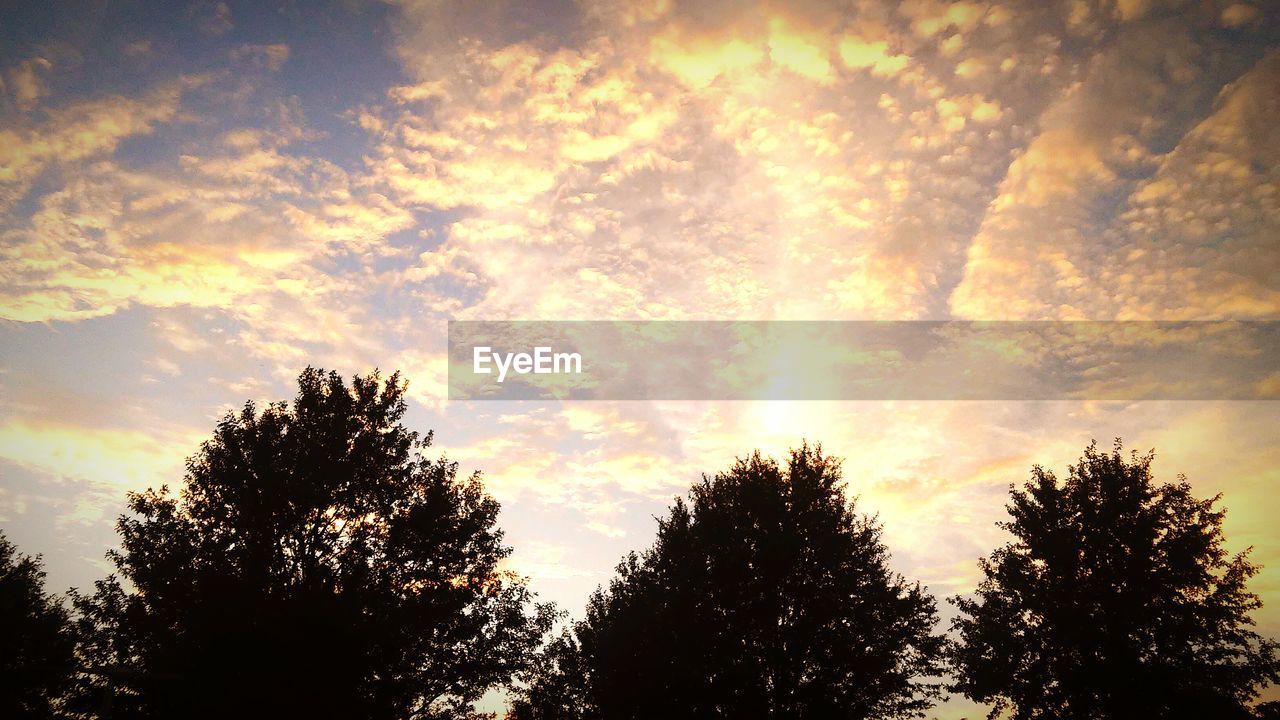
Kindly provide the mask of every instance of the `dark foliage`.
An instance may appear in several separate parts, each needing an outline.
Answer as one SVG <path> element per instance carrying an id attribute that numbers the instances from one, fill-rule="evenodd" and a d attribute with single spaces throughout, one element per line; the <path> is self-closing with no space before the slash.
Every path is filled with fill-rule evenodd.
<path id="1" fill-rule="evenodd" d="M 74 640 L 67 610 L 44 590 L 45 575 L 40 559 L 18 554 L 15 546 L 0 533 L 0 718 L 57 718 L 58 701 L 70 685 L 75 671 Z"/>
<path id="2" fill-rule="evenodd" d="M 79 601 L 87 638 L 81 653 L 99 677 L 115 683 L 114 715 L 125 717 L 287 717 L 454 718 L 470 716 L 470 703 L 520 670 L 552 622 L 549 607 L 530 608 L 531 596 L 520 580 L 498 569 L 509 552 L 495 523 L 499 505 L 484 493 L 478 478 L 457 479 L 456 464 L 422 456 L 429 443 L 401 425 L 404 387 L 398 378 L 356 377 L 348 388 L 337 374 L 308 369 L 300 377 L 296 401 L 227 415 L 191 460 L 179 499 L 162 489 L 129 496 L 130 511 L 118 524 L 123 548 L 110 556 L 132 590 L 113 577 L 98 583 L 96 593 Z"/>
<path id="3" fill-rule="evenodd" d="M 583 720 L 602 716 L 590 692 L 590 659 L 584 655 L 573 631 L 566 629 L 543 648 L 532 670 L 526 674 L 527 687 L 516 697 L 509 720 Z M 586 631 L 579 622 L 579 631 Z"/>
<path id="4" fill-rule="evenodd" d="M 549 645 L 513 710 L 516 718 L 673 718 L 684 717 L 833 718 L 897 718 L 920 716 L 941 694 L 936 677 L 944 640 L 931 632 L 937 620 L 933 598 L 888 570 L 888 554 L 875 521 L 855 513 L 843 494 L 838 462 L 807 446 L 793 452 L 786 467 L 756 455 L 693 487 L 689 504 L 679 500 L 660 524 L 656 544 L 642 555 L 632 555 L 621 564 L 609 588 L 593 594 L 584 620 Z"/>
<path id="5" fill-rule="evenodd" d="M 1222 523 L 1225 511 L 1215 508 L 1219 498 L 1196 499 L 1185 479 L 1157 486 L 1149 470 L 1152 456 L 1123 458 L 1119 442 L 1111 455 L 1090 446 L 1063 483 L 1038 466 L 1022 490 L 1012 490 L 1011 521 L 1002 524 L 1015 538 L 980 563 L 984 577 L 974 597 L 953 599 L 960 613 L 952 626 L 960 638 L 954 654 L 958 680 L 954 689 L 1019 719 L 1250 718 L 1245 704 L 1262 684 L 1277 679 L 1276 645 L 1251 631 L 1250 613 L 1260 607 L 1260 600 L 1245 587 L 1257 570 L 1244 553 L 1232 556 L 1223 547 Z"/>

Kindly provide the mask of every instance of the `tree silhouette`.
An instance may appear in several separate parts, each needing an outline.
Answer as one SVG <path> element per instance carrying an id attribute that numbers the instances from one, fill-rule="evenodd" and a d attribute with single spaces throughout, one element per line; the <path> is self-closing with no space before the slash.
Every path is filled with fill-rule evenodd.
<path id="1" fill-rule="evenodd" d="M 40 559 L 18 554 L 16 547 L 0 532 L 0 718 L 50 718 L 58 716 L 57 701 L 69 687 L 75 671 L 75 644 L 67 610 L 44 590 L 45 573 Z"/>
<path id="2" fill-rule="evenodd" d="M 550 645 L 513 706 L 514 718 L 676 718 L 681 717 L 892 718 L 920 716 L 940 695 L 939 683 L 926 678 L 939 674 L 944 641 L 932 632 L 937 620 L 935 602 L 919 585 L 910 585 L 888 569 L 889 556 L 874 520 L 856 514 L 843 495 L 839 464 L 816 448 L 793 450 L 786 468 L 756 454 L 692 488 L 690 504 L 679 500 L 660 524 L 655 546 L 622 562 L 608 589 L 593 594 L 584 619 Z"/>
<path id="3" fill-rule="evenodd" d="M 301 374 L 296 400 L 228 414 L 192 459 L 178 499 L 163 488 L 129 496 L 129 514 L 117 522 L 123 548 L 110 557 L 132 590 L 113 577 L 98 583 L 95 595 L 79 599 L 87 638 L 82 650 L 87 662 L 116 684 L 115 712 L 126 717 L 278 717 L 469 718 L 471 703 L 523 667 L 552 622 L 550 607 L 530 609 L 531 595 L 520 580 L 498 568 L 509 552 L 495 523 L 499 504 L 484 494 L 478 476 L 458 480 L 455 463 L 423 457 L 432 436 L 421 439 L 402 425 L 404 386 L 397 373 L 383 383 L 377 374 L 354 378 L 350 389 L 337 374 L 309 368 Z"/>
<path id="4" fill-rule="evenodd" d="M 1260 685 L 1277 678 L 1276 644 L 1249 630 L 1251 614 L 1261 603 L 1245 586 L 1257 570 L 1244 553 L 1230 556 L 1223 546 L 1222 524 L 1225 511 L 1215 508 L 1219 498 L 1195 499 L 1186 480 L 1157 486 L 1150 472 L 1151 455 L 1122 458 L 1120 441 L 1110 455 L 1091 445 L 1063 482 L 1037 465 L 1023 490 L 1011 490 L 1010 521 L 1000 524 L 1015 537 L 980 563 L 984 577 L 974 597 L 952 599 L 960 613 L 952 625 L 959 638 L 954 655 L 958 679 L 953 689 L 1021 720 L 1060 718 L 1230 718 L 1251 716 L 1245 705 Z"/>
<path id="5" fill-rule="evenodd" d="M 591 667 L 573 631 L 566 628 L 560 635 L 552 639 L 540 652 L 538 660 L 525 675 L 526 686 L 517 696 L 508 715 L 509 720 L 584 720 L 602 717 L 596 702 L 591 696 Z M 578 632 L 589 633 L 589 629 L 578 623 Z"/>

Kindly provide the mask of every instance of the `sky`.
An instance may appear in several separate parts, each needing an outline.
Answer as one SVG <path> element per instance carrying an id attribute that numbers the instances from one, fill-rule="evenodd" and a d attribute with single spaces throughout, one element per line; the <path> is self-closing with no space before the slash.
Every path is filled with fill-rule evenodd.
<path id="1" fill-rule="evenodd" d="M 647 547 L 671 498 L 755 448 L 777 456 L 806 439 L 843 458 L 849 494 L 883 522 L 895 569 L 943 598 L 974 587 L 978 559 L 999 544 L 1006 492 L 1038 463 L 1063 474 L 1091 440 L 1157 452 L 1157 480 L 1185 474 L 1199 495 L 1223 494 L 1229 543 L 1267 566 L 1252 584 L 1267 605 L 1256 615 L 1263 634 L 1280 637 L 1279 404 L 1271 401 L 464 402 L 447 400 L 447 320 L 1280 320 L 1280 16 L 1274 3 L 1225 1 L 907 2 L 341 1 L 329 2 L 6 2 L 0 12 L 0 527 L 24 552 L 44 554 L 51 587 L 85 587 L 111 569 L 105 559 L 126 491 L 182 482 L 183 464 L 223 413 L 246 402 L 288 399 L 307 364 L 350 373 L 401 371 L 410 383 L 409 426 L 435 432 L 436 448 L 482 476 L 501 505 L 514 569 L 573 615 L 626 551 Z M 981 713 L 958 699 L 938 709 L 939 719 Z M 1280 395 L 1274 354 L 1256 358 L 1275 373 L 1258 397 Z"/>

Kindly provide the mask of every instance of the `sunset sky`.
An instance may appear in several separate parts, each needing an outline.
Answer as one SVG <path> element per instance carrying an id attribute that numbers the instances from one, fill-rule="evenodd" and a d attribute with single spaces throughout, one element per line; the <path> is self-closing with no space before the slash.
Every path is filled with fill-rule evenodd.
<path id="1" fill-rule="evenodd" d="M 1222 1 L 932 2 L 459 2 L 326 2 L 5 3 L 0 12 L 0 526 L 23 552 L 44 554 L 52 588 L 84 587 L 103 575 L 125 491 L 181 482 L 184 462 L 224 412 L 245 402 L 291 398 L 297 373 L 308 364 L 350 373 L 401 370 L 410 382 L 410 427 L 436 431 L 436 448 L 487 478 L 520 571 L 540 594 L 576 614 L 623 554 L 651 543 L 657 515 L 696 479 L 757 448 L 776 455 L 808 438 L 843 458 L 850 494 L 881 519 L 896 568 L 943 598 L 974 587 L 978 558 L 997 546 L 1008 484 L 1022 482 L 1036 462 L 1064 474 L 1090 439 L 1157 451 L 1157 479 L 1186 474 L 1199 495 L 1225 494 L 1227 538 L 1268 567 L 1253 583 L 1267 605 L 1257 616 L 1264 634 L 1280 637 L 1280 402 L 451 402 L 446 399 L 447 320 L 614 320 L 1280 320 L 1280 12 L 1275 3 Z M 956 700 L 937 711 L 947 720 L 982 712 Z M 1280 396 L 1280 364 L 1273 355 L 1270 392 Z"/>

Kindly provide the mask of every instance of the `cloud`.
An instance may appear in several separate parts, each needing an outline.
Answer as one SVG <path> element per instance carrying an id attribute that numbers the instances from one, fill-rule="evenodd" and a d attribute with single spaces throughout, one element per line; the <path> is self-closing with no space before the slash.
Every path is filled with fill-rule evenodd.
<path id="1" fill-rule="evenodd" d="M 1248 24 L 1255 20 L 1259 14 L 1257 10 L 1254 6 L 1243 3 L 1236 3 L 1230 5 L 1223 10 L 1221 16 L 1221 20 L 1222 24 L 1228 27 L 1237 27 Z"/>
<path id="2" fill-rule="evenodd" d="M 276 44 L 244 44 L 231 49 L 229 53 L 230 59 L 234 62 L 241 63 L 251 66 L 261 67 L 273 72 L 279 69 L 289 58 L 290 50 L 287 44 L 280 43 Z"/>
<path id="3" fill-rule="evenodd" d="M 220 36 L 230 31 L 235 25 L 231 8 L 224 2 L 211 2 L 207 0 L 201 0 L 190 7 L 188 14 L 193 20 L 198 31 L 207 36 Z"/>
<path id="4" fill-rule="evenodd" d="M 847 36 L 840 41 L 839 48 L 840 57 L 847 67 L 869 69 L 874 74 L 885 76 L 893 76 L 905 69 L 910 61 L 908 56 L 891 52 L 886 41 L 869 42 L 856 36 Z"/>
<path id="5" fill-rule="evenodd" d="M 451 277 L 485 293 L 468 311 L 492 317 L 607 317 L 626 307 L 633 317 L 803 317 L 837 312 L 846 317 L 912 317 L 929 313 L 946 267 L 958 263 L 959 239 L 931 244 L 928 234 L 963 226 L 948 215 L 988 200 L 980 182 L 1007 151 L 1000 147 L 983 150 L 973 144 L 1008 142 L 1000 129 L 1008 114 L 1000 101 L 969 90 L 956 95 L 925 68 L 911 68 L 904 26 L 896 30 L 817 9 L 765 10 L 711 17 L 659 12 L 624 19 L 629 30 L 618 36 L 595 35 L 590 15 L 573 25 L 582 42 L 575 48 L 475 31 L 429 45 L 412 25 L 403 32 L 399 50 L 419 82 L 390 92 L 391 108 L 363 116 L 381 140 L 371 170 L 394 203 L 462 212 L 446 229 L 445 245 L 422 256 L 419 277 Z M 951 177 L 918 179 L 941 154 Z M 464 72 L 440 72 L 444 55 Z"/>
<path id="6" fill-rule="evenodd" d="M 59 168 L 64 185 L 35 199 L 33 213 L 2 230 L 4 267 L 0 272 L 0 316 L 17 321 L 81 320 L 115 314 L 132 307 L 215 309 L 238 325 L 234 339 L 244 353 L 269 360 L 274 371 L 289 378 L 309 360 L 349 368 L 372 369 L 385 354 L 390 339 L 374 329 L 369 297 L 383 289 L 366 276 L 375 260 L 397 254 L 382 239 L 415 224 L 410 212 L 363 188 L 345 171 L 324 159 L 295 152 L 290 146 L 315 137 L 287 103 L 263 125 L 213 134 L 173 161 L 140 166 L 99 157 L 111 151 L 115 136 L 74 152 L 42 150 Z M 155 112 L 164 117 L 178 117 L 176 91 L 169 106 Z M 111 120 L 101 120 L 90 127 L 108 126 L 124 134 Z M 337 263 L 347 263 L 349 272 L 334 272 Z M 109 107 L 145 102 L 116 100 Z M 83 131 L 78 141 L 86 143 L 92 134 Z M 105 110 L 81 113 L 99 117 Z"/>
<path id="7" fill-rule="evenodd" d="M 1187 317 L 1274 317 L 1280 314 L 1280 289 L 1273 281 L 1280 269 L 1280 258 L 1270 251 L 1280 230 L 1280 199 L 1275 168 L 1280 165 L 1280 133 L 1272 121 L 1280 107 L 1274 88 L 1280 81 L 1280 52 L 1273 51 L 1246 74 L 1222 90 L 1213 113 L 1193 127 L 1161 161 L 1156 171 L 1135 187 L 1115 225 L 1126 241 L 1128 257 L 1145 271 L 1110 272 L 1104 279 L 1124 301 L 1118 313 L 1149 317 L 1176 306 Z"/>
<path id="8" fill-rule="evenodd" d="M 280 273 L 299 259 L 299 251 L 273 243 L 264 236 L 262 223 L 225 211 L 230 206 L 205 188 L 190 195 L 163 178 L 129 171 L 107 161 L 93 166 L 62 189 L 43 197 L 28 226 L 6 231 L 3 314 L 9 319 L 24 321 L 94 317 L 111 314 L 132 303 L 163 307 L 186 304 L 210 306 L 233 304 L 233 299 L 282 280 Z M 216 241 L 225 225 L 258 225 L 258 232 L 236 233 L 239 239 L 231 243 Z M 195 227 L 178 241 L 173 230 L 195 219 Z"/>
<path id="9" fill-rule="evenodd" d="M 44 76 L 54 67 L 51 60 L 41 56 L 36 56 L 23 61 L 0 74 L 0 89 L 7 93 L 19 110 L 29 112 L 49 93 Z"/>
<path id="10" fill-rule="evenodd" d="M 197 448 L 200 438 L 192 433 L 174 432 L 157 433 L 152 430 L 107 429 L 11 417 L 0 424 L 0 458 L 51 477 L 57 481 L 109 487 L 118 495 L 109 499 L 114 503 L 123 492 L 179 482 L 182 476 L 183 460 Z"/>
<path id="11" fill-rule="evenodd" d="M 541 582 L 580 578 L 603 579 L 600 573 L 573 566 L 572 560 L 575 550 L 569 546 L 541 541 L 523 543 L 504 563 L 504 567 L 528 578 L 535 578 Z"/>
<path id="12" fill-rule="evenodd" d="M 48 168 L 68 165 L 111 154 L 124 138 L 149 133 L 158 125 L 175 119 L 183 89 L 202 84 L 203 78 L 190 77 L 156 87 L 142 97 L 132 98 L 117 96 L 76 102 L 64 107 L 46 110 L 47 120 L 38 123 L 28 120 L 0 130 L 0 210 L 8 210 L 27 193 L 33 181 Z"/>
<path id="13" fill-rule="evenodd" d="M 1163 25 L 1137 21 L 1126 40 L 1092 58 L 1073 58 L 1085 79 L 1052 104 L 1052 83 L 1070 81 L 1059 46 L 1045 31 L 1058 16 L 976 4 L 911 4 L 898 13 L 872 8 L 855 15 L 813 5 L 735 14 L 699 13 L 684 7 L 628 10 L 611 5 L 539 19 L 514 6 L 493 6 L 486 13 L 510 20 L 498 29 L 445 2 L 403 6 L 397 50 L 414 82 L 388 90 L 384 105 L 358 108 L 351 116 L 375 143 L 364 168 L 343 168 L 284 149 L 301 131 L 270 137 L 247 127 L 225 133 L 227 152 L 195 152 L 180 159 L 187 174 L 218 189 L 201 188 L 205 222 L 248 225 L 266 208 L 272 249 L 287 248 L 290 266 L 333 254 L 379 252 L 378 242 L 428 217 L 443 218 L 443 227 L 418 233 L 427 242 L 393 251 L 413 261 L 384 280 L 428 306 L 468 315 L 494 317 L 630 317 L 916 317 L 983 312 L 966 298 L 1020 265 L 1000 244 L 1046 273 L 1039 287 L 1071 288 L 1089 283 L 1089 264 L 1055 251 L 1056 240 L 1032 249 L 1011 239 L 1052 212 L 1060 239 L 1093 232 L 1092 201 L 1075 193 L 1093 187 L 1095 198 L 1157 162 L 1147 121 L 1158 108 L 1121 114 L 1106 122 L 1096 110 L 1130 94 L 1158 105 L 1164 73 L 1195 73 L 1194 44 Z M 288 55 L 285 46 L 239 46 L 232 53 L 242 61 L 276 65 Z M 1031 290 L 998 307 L 1028 313 L 1034 305 L 1074 307 Z M 94 315 L 71 312 L 67 296 L 48 310 L 33 305 L 22 317 Z M 193 293 L 149 297 L 130 291 L 132 303 L 183 304 Z M 326 249 L 321 256 L 285 237 L 319 239 Z M 1165 41 L 1172 49 L 1168 59 L 1152 59 Z M 100 314 L 126 306 L 103 299 Z M 609 35 L 604 22 L 621 23 L 624 31 Z M 207 297 L 226 299 L 214 281 Z M 467 287 L 466 300 L 443 287 Z"/>
<path id="14" fill-rule="evenodd" d="M 1211 114 L 1189 128 L 1171 128 L 1181 136 L 1172 151 L 1162 155 L 1151 148 L 1165 128 L 1159 118 L 1179 90 L 1157 72 L 1190 78 L 1210 70 L 1194 65 L 1202 55 L 1194 45 L 1161 37 L 1141 36 L 1095 63 L 1091 76 L 1047 114 L 1038 137 L 1012 164 L 970 249 L 964 278 L 951 297 L 952 310 L 963 317 L 1031 319 L 1179 319 L 1274 316 L 1280 308 L 1280 296 L 1268 278 L 1276 272 L 1273 254 L 1264 249 L 1276 230 L 1274 179 L 1263 169 L 1275 165 L 1273 134 L 1266 119 L 1276 110 L 1274 93 L 1267 90 L 1280 76 L 1280 63 L 1274 51 L 1222 91 Z M 1128 198 L 1116 212 L 1109 212 L 1115 195 Z M 1125 111 L 1101 111 L 1122 104 Z"/>

